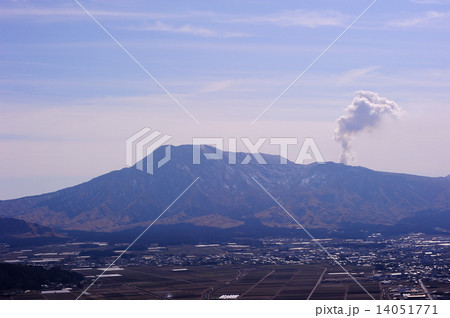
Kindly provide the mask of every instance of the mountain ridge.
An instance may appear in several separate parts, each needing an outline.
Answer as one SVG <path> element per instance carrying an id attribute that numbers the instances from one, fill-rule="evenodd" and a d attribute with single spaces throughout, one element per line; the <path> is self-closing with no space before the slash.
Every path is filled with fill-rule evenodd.
<path id="1" fill-rule="evenodd" d="M 208 160 L 202 155 L 200 165 L 192 164 L 193 152 L 192 145 L 172 146 L 172 159 L 151 175 L 132 167 L 113 171 L 75 186 L 44 194 L 9 200 L 0 201 L 0 217 L 12 217 L 62 230 L 103 231 L 116 231 L 143 225 L 154 219 L 196 178 L 200 178 L 157 223 L 163 225 L 183 223 L 216 228 L 233 228 L 244 224 L 254 217 L 267 227 L 291 228 L 297 226 L 254 181 L 256 179 L 304 225 L 313 228 L 337 228 L 345 222 L 391 225 L 425 210 L 441 211 L 450 208 L 450 179 L 445 177 L 428 177 L 375 171 L 370 169 L 329 162 L 322 164 L 297 165 L 291 162 L 280 164 L 280 156 L 261 154 L 267 165 L 258 164 L 253 157 L 247 165 L 240 164 L 232 165 L 228 164 L 229 153 L 225 151 L 223 160 Z M 165 145 L 154 151 L 154 158 L 163 158 Z M 202 154 L 214 152 L 215 148 L 203 145 L 200 149 Z M 241 162 L 248 153 L 236 153 L 237 162 Z"/>

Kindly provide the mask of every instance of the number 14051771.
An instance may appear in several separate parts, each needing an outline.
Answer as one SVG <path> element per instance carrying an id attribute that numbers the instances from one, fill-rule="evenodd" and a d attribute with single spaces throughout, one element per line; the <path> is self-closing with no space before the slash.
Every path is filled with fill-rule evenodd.
<path id="1" fill-rule="evenodd" d="M 414 305 L 377 305 L 377 314 L 407 315 L 434 315 L 438 314 L 436 305 L 421 305 L 418 304 Z"/>

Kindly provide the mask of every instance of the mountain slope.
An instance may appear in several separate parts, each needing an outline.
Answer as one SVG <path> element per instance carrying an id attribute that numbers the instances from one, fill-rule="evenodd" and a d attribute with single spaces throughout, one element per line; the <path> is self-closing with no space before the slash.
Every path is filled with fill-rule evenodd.
<path id="1" fill-rule="evenodd" d="M 224 160 L 206 160 L 203 156 L 199 165 L 192 164 L 192 146 L 172 147 L 172 160 L 151 175 L 133 168 L 126 168 L 106 174 L 79 185 L 51 193 L 0 202 L 0 216 L 16 218 L 65 230 L 112 231 L 143 225 L 154 219 L 196 178 L 200 178 L 196 184 L 186 192 L 158 222 L 158 224 L 171 224 L 188 223 L 196 225 L 223 228 L 237 227 L 254 218 L 269 226 L 294 227 L 294 223 L 255 182 L 254 177 L 304 224 L 310 227 L 337 228 L 342 223 L 393 224 L 426 210 L 438 211 L 450 208 L 450 178 L 433 178 L 401 174 L 378 172 L 364 168 L 332 163 L 304 165 L 287 164 L 281 165 L 278 156 L 264 155 L 267 165 L 256 164 L 253 158 L 248 165 L 228 165 L 228 153 L 224 153 Z M 160 148 L 155 153 L 155 158 L 162 158 L 164 149 Z M 214 152 L 213 148 L 202 145 L 201 152 Z M 241 162 L 247 154 L 237 153 L 237 162 Z"/>
<path id="2" fill-rule="evenodd" d="M 0 239 L 4 240 L 7 239 L 23 239 L 44 237 L 48 238 L 57 237 L 63 237 L 63 235 L 59 234 L 52 228 L 32 223 L 25 222 L 25 221 L 12 218 L 0 218 Z"/>

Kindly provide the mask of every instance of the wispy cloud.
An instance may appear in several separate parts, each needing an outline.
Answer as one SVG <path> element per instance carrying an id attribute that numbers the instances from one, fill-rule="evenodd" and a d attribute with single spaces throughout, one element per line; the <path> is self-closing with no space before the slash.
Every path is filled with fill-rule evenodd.
<path id="1" fill-rule="evenodd" d="M 448 25 L 449 20 L 450 16 L 450 12 L 445 12 L 429 11 L 423 13 L 420 15 L 411 18 L 400 20 L 391 21 L 386 23 L 386 26 L 402 27 L 404 28 L 409 27 L 422 26 L 431 27 Z"/>
<path id="2" fill-rule="evenodd" d="M 206 28 L 195 26 L 191 24 L 187 24 L 177 27 L 158 21 L 154 25 L 139 27 L 131 27 L 126 29 L 140 31 L 159 31 L 175 33 L 181 33 L 188 34 L 205 37 L 220 37 L 224 38 L 239 37 L 250 37 L 250 34 L 233 32 L 224 31 L 220 31 L 214 30 L 210 28 Z"/>
<path id="3" fill-rule="evenodd" d="M 212 23 L 269 24 L 284 27 L 304 27 L 313 28 L 325 26 L 344 26 L 348 21 L 348 17 L 338 11 L 330 10 L 319 11 L 303 10 L 292 10 L 269 14 L 261 15 L 239 16 L 207 11 L 192 11 L 179 13 L 175 13 L 138 11 L 115 11 L 101 10 L 93 8 L 88 10 L 94 16 L 106 19 L 137 20 L 135 19 L 148 20 L 189 20 L 194 18 Z M 76 19 L 87 18 L 85 13 L 77 8 L 67 7 L 51 8 L 27 6 L 16 7 L 0 7 L 0 17 L 6 19 L 14 19 L 22 17 L 47 18 L 51 18 L 51 20 L 40 20 L 48 22 L 63 19 Z M 166 31 L 192 33 L 193 32 L 205 35 L 210 33 L 198 27 L 193 27 L 188 24 L 181 27 L 171 27 L 158 22 L 153 28 L 158 28 L 162 31 Z M 231 32 L 228 36 L 235 36 Z"/>
<path id="4" fill-rule="evenodd" d="M 286 11 L 269 15 L 252 16 L 236 18 L 229 18 L 229 20 L 224 20 L 224 22 L 257 24 L 270 24 L 285 27 L 295 26 L 313 28 L 324 26 L 344 26 L 348 18 L 338 11 L 319 11 L 297 10 L 292 10 L 290 11 Z"/>
<path id="5" fill-rule="evenodd" d="M 7 20 L 12 20 L 20 18 L 27 18 L 31 19 L 35 18 L 39 22 L 48 22 L 85 19 L 90 19 L 84 11 L 77 7 L 64 5 L 59 7 L 40 7 L 27 5 L 22 5 L 8 6 L 0 5 L 0 18 Z M 199 19 L 206 19 L 213 18 L 217 15 L 211 12 L 203 11 L 166 12 L 145 10 L 139 11 L 105 10 L 89 6 L 87 8 L 92 15 L 101 19 L 127 20 L 144 20 L 169 20 L 190 19 L 194 18 Z"/>
<path id="6" fill-rule="evenodd" d="M 370 73 L 380 68 L 379 66 L 371 66 L 367 67 L 355 69 L 350 70 L 344 73 L 338 80 L 338 84 L 346 84 L 351 83 L 360 78 L 365 76 Z"/>
<path id="7" fill-rule="evenodd" d="M 86 13 L 78 8 L 63 7 L 55 8 L 35 7 L 26 6 L 22 7 L 0 7 L 0 17 L 10 19 L 14 19 L 20 17 L 52 17 L 75 18 L 86 17 Z M 119 19 L 127 18 L 131 19 L 136 18 L 148 18 L 153 19 L 174 18 L 186 16 L 187 15 L 160 13 L 162 12 L 144 12 L 122 11 L 112 11 L 92 9 L 88 11 L 93 15 L 101 17 L 112 18 L 121 18 Z"/>
<path id="8" fill-rule="evenodd" d="M 218 80 L 220 81 L 216 81 L 210 82 L 204 85 L 200 92 L 203 93 L 213 93 L 221 91 L 228 90 L 236 86 L 237 85 L 239 85 L 240 81 L 238 80 Z"/>

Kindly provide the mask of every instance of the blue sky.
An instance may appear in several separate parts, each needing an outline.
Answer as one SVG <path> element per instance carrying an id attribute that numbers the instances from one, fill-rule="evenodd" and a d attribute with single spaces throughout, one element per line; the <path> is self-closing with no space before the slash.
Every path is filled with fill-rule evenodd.
<path id="1" fill-rule="evenodd" d="M 0 2 L 0 199 L 40 193 L 75 184 L 125 165 L 125 140 L 146 125 L 172 135 L 174 144 L 190 143 L 192 137 L 209 136 L 284 137 L 314 137 L 326 161 L 339 161 L 340 147 L 332 138 L 337 121 L 357 90 L 369 90 L 396 102 L 405 112 L 401 119 L 385 121 L 377 130 L 361 134 L 353 144 L 359 164 L 373 169 L 436 176 L 450 174 L 449 129 L 450 69 L 448 56 L 450 47 L 450 0 L 378 0 L 253 126 L 249 124 L 373 1 L 189 1 L 79 1 L 131 54 L 181 102 L 198 121 L 198 125 L 170 99 L 74 1 L 17 1 Z"/>

